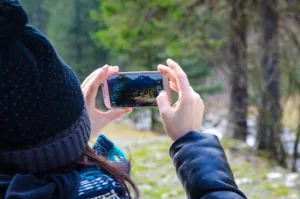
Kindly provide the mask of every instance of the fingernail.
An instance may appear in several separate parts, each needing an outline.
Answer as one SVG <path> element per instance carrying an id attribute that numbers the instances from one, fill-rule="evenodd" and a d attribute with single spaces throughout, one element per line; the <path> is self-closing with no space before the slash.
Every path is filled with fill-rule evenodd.
<path id="1" fill-rule="evenodd" d="M 168 65 L 172 70 L 173 68 L 173 64 L 169 63 L 171 62 L 175 62 L 171 59 L 169 57 L 167 60 Z"/>

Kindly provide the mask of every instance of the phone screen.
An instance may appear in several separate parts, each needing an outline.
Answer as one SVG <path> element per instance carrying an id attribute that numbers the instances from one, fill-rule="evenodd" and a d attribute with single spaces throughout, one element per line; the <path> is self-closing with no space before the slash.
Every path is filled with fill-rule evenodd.
<path id="1" fill-rule="evenodd" d="M 161 90 L 163 90 L 163 76 L 158 72 L 156 73 L 132 73 L 120 74 L 112 76 L 107 80 L 109 92 L 110 97 L 111 107 L 129 107 L 152 106 L 157 106 L 156 98 Z"/>

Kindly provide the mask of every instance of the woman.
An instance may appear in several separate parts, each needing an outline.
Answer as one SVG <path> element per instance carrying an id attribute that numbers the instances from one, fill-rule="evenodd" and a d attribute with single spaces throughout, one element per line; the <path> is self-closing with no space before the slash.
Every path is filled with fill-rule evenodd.
<path id="1" fill-rule="evenodd" d="M 55 198 L 63 199 L 70 198 L 125 198 L 140 197 L 138 188 L 130 177 L 130 165 L 121 151 L 110 141 L 104 136 L 98 134 L 108 123 L 130 112 L 132 109 L 115 109 L 108 112 L 101 112 L 95 108 L 95 100 L 99 85 L 110 76 L 118 72 L 118 67 L 105 66 L 95 71 L 80 85 L 73 71 L 64 63 L 59 58 L 47 38 L 34 28 L 27 25 L 27 14 L 16 0 L 0 0 L 0 137 L 0 198 L 18 198 L 22 199 Z M 161 92 L 157 99 L 159 109 L 164 126 L 168 135 L 174 142 L 170 149 L 170 155 L 173 160 L 179 178 L 186 192 L 188 198 L 195 199 L 203 198 L 232 199 L 239 199 L 246 198 L 236 185 L 225 155 L 216 136 L 198 133 L 202 121 L 204 106 L 200 96 L 193 91 L 189 84 L 186 74 L 176 62 L 168 59 L 167 66 L 159 65 L 158 70 L 169 78 L 172 89 L 179 93 L 179 100 L 171 107 L 165 92 Z M 97 141 L 93 149 L 88 147 L 88 140 L 98 136 Z M 129 188 L 133 188 L 134 195 L 130 193 Z"/>

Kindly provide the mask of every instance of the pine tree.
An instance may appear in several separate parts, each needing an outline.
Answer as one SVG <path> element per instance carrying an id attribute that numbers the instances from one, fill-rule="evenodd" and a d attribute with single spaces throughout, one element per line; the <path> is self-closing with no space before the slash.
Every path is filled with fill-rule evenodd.
<path id="1" fill-rule="evenodd" d="M 279 19 L 278 8 L 278 0 L 260 0 L 259 2 L 261 33 L 261 70 L 263 79 L 262 79 L 264 91 L 262 97 L 262 102 L 259 115 L 259 134 L 260 138 L 259 149 L 269 151 L 281 165 L 286 166 L 285 157 L 285 153 L 283 149 L 280 137 L 281 129 L 281 118 L 280 93 L 280 81 L 279 58 L 278 31 L 278 23 Z"/>
<path id="2" fill-rule="evenodd" d="M 247 87 L 247 66 L 246 62 L 247 44 L 247 18 L 246 13 L 247 0 L 229 0 L 228 2 L 230 7 L 229 12 L 230 12 L 229 39 L 229 64 L 228 68 L 230 69 L 230 84 L 231 88 L 230 95 L 229 120 L 229 131 L 233 131 L 233 137 L 240 140 L 245 141 L 247 133 L 247 114 L 248 106 L 247 102 L 248 98 Z"/>
<path id="3" fill-rule="evenodd" d="M 61 1 L 59 0 L 50 1 L 48 1 L 50 11 L 49 24 L 47 30 L 49 37 L 63 59 L 74 68 L 81 81 L 90 73 L 97 68 L 102 66 L 107 63 L 107 57 L 108 57 L 106 49 L 105 49 L 96 43 L 93 34 L 98 28 L 97 24 L 91 18 L 91 11 L 99 5 L 99 1 L 70 0 Z"/>

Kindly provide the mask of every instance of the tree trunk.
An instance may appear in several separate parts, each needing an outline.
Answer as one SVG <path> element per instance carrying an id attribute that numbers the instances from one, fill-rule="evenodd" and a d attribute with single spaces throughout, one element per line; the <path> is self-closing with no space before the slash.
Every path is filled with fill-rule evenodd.
<path id="1" fill-rule="evenodd" d="M 151 131 L 154 132 L 158 131 L 158 127 L 159 123 L 157 118 L 157 114 L 155 109 L 151 109 Z"/>
<path id="2" fill-rule="evenodd" d="M 299 158 L 298 153 L 298 147 L 300 139 L 300 106 L 298 109 L 298 121 L 297 134 L 294 146 L 293 162 L 292 165 L 292 172 L 298 172 L 297 167 L 297 159 Z"/>
<path id="3" fill-rule="evenodd" d="M 247 17 L 245 12 L 247 3 L 247 0 L 229 0 L 230 11 L 229 18 L 230 23 L 229 36 L 229 67 L 231 71 L 230 82 L 231 86 L 230 97 L 229 120 L 229 126 L 228 130 L 233 133 L 233 138 L 245 141 L 247 134 L 247 108 L 248 104 L 247 101 L 248 97 L 247 92 L 247 77 L 246 72 L 247 68 L 246 64 L 247 34 Z"/>
<path id="4" fill-rule="evenodd" d="M 278 16 L 277 7 L 278 3 L 277 0 L 259 0 L 260 17 L 261 41 L 260 40 L 262 50 L 261 55 L 261 61 L 260 61 L 262 76 L 263 77 L 262 82 L 263 89 L 262 96 L 262 101 L 260 109 L 259 131 L 260 137 L 259 149 L 263 149 L 269 151 L 281 165 L 286 166 L 285 159 L 285 154 L 280 137 L 281 129 L 281 118 L 280 95 L 280 73 L 278 65 L 278 59 L 279 55 L 278 50 Z"/>
<path id="5" fill-rule="evenodd" d="M 300 139 L 300 124 L 298 124 L 297 135 L 294 146 L 293 162 L 292 167 L 292 172 L 298 172 L 297 167 L 298 151 L 298 147 Z"/>

